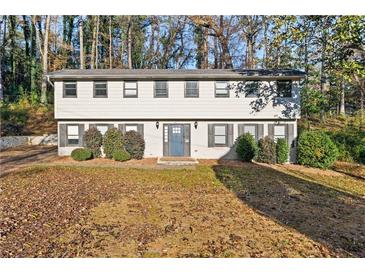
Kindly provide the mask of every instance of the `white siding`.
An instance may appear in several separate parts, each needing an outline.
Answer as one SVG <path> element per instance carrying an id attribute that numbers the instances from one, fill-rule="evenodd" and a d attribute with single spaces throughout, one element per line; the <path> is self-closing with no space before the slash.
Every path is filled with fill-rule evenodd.
<path id="1" fill-rule="evenodd" d="M 215 98 L 215 81 L 199 81 L 199 98 L 184 98 L 184 81 L 169 81 L 168 85 L 169 89 L 169 98 L 154 98 L 153 81 L 138 81 L 138 98 L 123 98 L 123 81 L 108 81 L 108 98 L 93 98 L 93 81 L 79 81 L 77 84 L 77 98 L 63 98 L 63 82 L 55 82 L 55 119 L 151 119 L 155 118 L 162 119 L 245 119 L 249 118 L 266 119 L 275 119 L 288 117 L 283 114 L 289 107 L 294 109 L 289 111 L 291 118 L 299 118 L 299 96 L 298 83 L 293 81 L 293 98 L 286 98 L 281 100 L 280 104 L 276 104 L 271 100 L 260 112 L 254 112 L 250 104 L 256 99 L 250 98 L 237 98 L 235 93 L 231 91 L 229 98 Z"/>
<path id="2" fill-rule="evenodd" d="M 217 159 L 222 158 L 233 159 L 237 158 L 234 148 L 224 147 L 208 147 L 208 124 L 233 124 L 234 141 L 238 136 L 238 124 L 260 123 L 264 124 L 264 136 L 268 135 L 268 124 L 275 123 L 271 121 L 256 122 L 254 121 L 250 122 L 246 121 L 202 121 L 198 122 L 198 127 L 194 129 L 194 122 L 180 120 L 182 121 L 159 121 L 159 129 L 156 128 L 156 122 L 147 121 L 135 121 L 132 123 L 144 124 L 145 153 L 144 157 L 163 157 L 163 124 L 170 124 L 174 123 L 179 124 L 190 124 L 191 132 L 191 157 L 203 159 Z M 104 123 L 114 124 L 114 126 L 118 128 L 118 124 L 131 123 L 127 121 L 85 121 L 69 122 L 65 121 L 64 123 L 70 124 L 75 123 L 80 123 L 85 124 L 85 130 L 89 129 L 89 124 Z M 70 155 L 72 151 L 76 147 L 59 147 L 59 155 Z M 287 124 L 294 124 L 294 138 L 296 138 L 297 130 L 296 121 L 287 122 Z"/>

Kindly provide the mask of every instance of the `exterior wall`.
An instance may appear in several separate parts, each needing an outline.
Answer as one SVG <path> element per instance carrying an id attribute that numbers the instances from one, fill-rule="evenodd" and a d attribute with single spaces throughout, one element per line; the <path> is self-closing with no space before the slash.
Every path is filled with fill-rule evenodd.
<path id="1" fill-rule="evenodd" d="M 155 119 L 248 119 L 246 118 L 259 119 L 299 118 L 300 109 L 299 108 L 300 101 L 298 83 L 297 81 L 293 81 L 293 85 L 292 98 L 283 98 L 271 100 L 268 103 L 261 111 L 255 112 L 252 108 L 251 104 L 259 100 L 252 98 L 246 98 L 242 95 L 237 98 L 234 90 L 230 91 L 230 98 L 215 98 L 215 81 L 199 81 L 199 98 L 184 98 L 184 81 L 169 81 L 169 98 L 154 98 L 154 81 L 138 81 L 138 98 L 123 98 L 123 81 L 108 81 L 108 98 L 93 98 L 93 81 L 77 81 L 77 98 L 63 98 L 63 82 L 55 81 L 55 119 Z M 275 82 L 266 82 L 273 86 L 275 86 Z M 238 82 L 229 82 L 233 85 Z"/>
<path id="2" fill-rule="evenodd" d="M 238 136 L 238 124 L 259 123 L 264 124 L 264 136 L 268 136 L 268 124 L 275 124 L 275 121 L 235 121 L 199 121 L 196 130 L 194 126 L 194 121 L 183 121 L 185 120 L 167 121 L 159 120 L 159 129 L 156 128 L 156 121 L 125 121 L 121 120 L 115 121 L 81 121 L 64 121 L 57 123 L 60 125 L 61 123 L 66 124 L 85 124 L 85 130 L 89 129 L 89 124 L 100 124 L 105 123 L 112 124 L 116 127 L 120 124 L 136 123 L 140 124 L 144 124 L 144 137 L 146 145 L 145 152 L 145 157 L 163 157 L 163 124 L 190 124 L 191 131 L 190 135 L 191 139 L 191 158 L 212 159 L 218 159 L 222 158 L 227 159 L 233 159 L 237 158 L 234 148 L 224 147 L 208 147 L 208 124 L 234 124 L 233 133 L 234 141 Z M 70 155 L 71 153 L 76 147 L 59 147 L 58 151 L 59 155 Z M 297 124 L 295 120 L 294 121 L 282 122 L 280 124 L 294 124 L 294 139 L 297 139 Z M 291 161 L 295 161 L 295 149 L 292 149 Z"/>

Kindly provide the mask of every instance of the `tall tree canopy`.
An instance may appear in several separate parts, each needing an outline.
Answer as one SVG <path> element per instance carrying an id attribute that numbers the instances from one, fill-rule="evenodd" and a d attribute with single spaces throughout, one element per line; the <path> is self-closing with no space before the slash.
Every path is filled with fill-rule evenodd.
<path id="1" fill-rule="evenodd" d="M 41 103 L 53 103 L 47 91 L 50 87 L 45 76 L 47 72 L 69 68 L 96 69 L 127 68 L 131 69 L 146 68 L 204 68 L 208 69 L 223 68 L 270 68 L 274 69 L 285 68 L 301 69 L 308 74 L 304 82 L 304 103 L 304 114 L 316 111 L 323 113 L 329 111 L 344 113 L 346 105 L 348 110 L 364 110 L 365 91 L 365 16 L 100 16 L 24 16 L 0 16 L 0 98 L 14 102 L 21 94 L 36 96 Z"/>

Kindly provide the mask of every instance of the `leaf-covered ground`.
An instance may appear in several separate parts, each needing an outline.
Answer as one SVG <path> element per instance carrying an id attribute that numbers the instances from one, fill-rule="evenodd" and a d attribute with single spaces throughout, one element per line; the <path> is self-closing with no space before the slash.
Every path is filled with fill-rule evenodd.
<path id="1" fill-rule="evenodd" d="M 55 166 L 34 167 L 4 176 L 0 182 L 0 257 L 307 257 L 364 256 L 364 230 L 365 200 L 357 195 L 352 195 L 296 176 L 287 172 L 253 164 L 226 163 L 213 165 L 206 163 L 194 169 L 169 169 L 163 170 L 105 167 L 67 167 Z"/>

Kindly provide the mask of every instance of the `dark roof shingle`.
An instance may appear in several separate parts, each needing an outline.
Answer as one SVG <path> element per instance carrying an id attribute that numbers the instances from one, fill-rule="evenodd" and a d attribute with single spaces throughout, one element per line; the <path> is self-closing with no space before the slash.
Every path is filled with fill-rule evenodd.
<path id="1" fill-rule="evenodd" d="M 286 69 L 217 69 L 86 69 L 82 70 L 78 69 L 69 69 L 67 70 L 61 70 L 49 73 L 48 75 L 52 80 L 63 79 L 80 79 L 84 78 L 95 79 L 161 79 L 215 79 L 219 78 L 226 79 L 236 79 L 259 78 L 303 78 L 306 74 L 300 70 Z"/>

